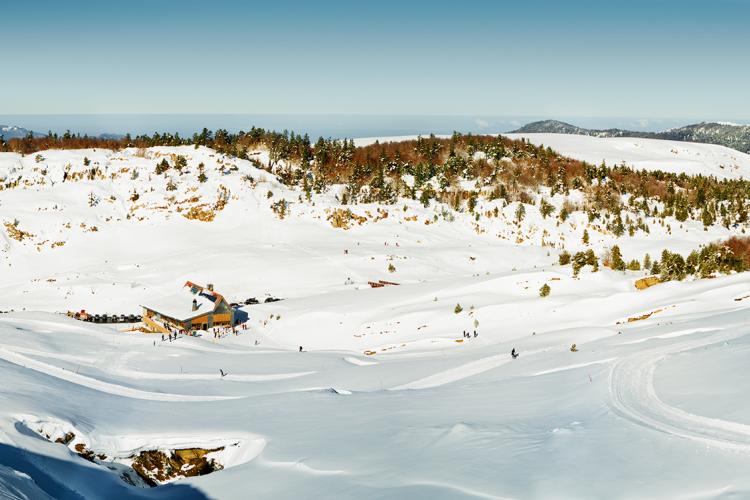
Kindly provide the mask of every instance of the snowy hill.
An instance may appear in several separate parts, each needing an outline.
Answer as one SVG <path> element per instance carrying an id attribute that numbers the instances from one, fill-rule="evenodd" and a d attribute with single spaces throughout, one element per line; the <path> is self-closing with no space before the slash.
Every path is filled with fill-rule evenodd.
<path id="1" fill-rule="evenodd" d="M 6 388 L 0 408 L 0 496 L 23 498 L 302 498 L 458 498 L 746 497 L 750 492 L 746 471 L 750 439 L 750 387 L 741 375 L 750 347 L 746 326 L 750 273 L 721 273 L 660 283 L 642 290 L 635 285 L 648 271 L 617 271 L 603 265 L 616 244 L 627 262 L 661 258 L 662 249 L 686 255 L 704 245 L 747 233 L 749 222 L 725 215 L 706 222 L 667 211 L 661 202 L 621 194 L 612 211 L 592 219 L 588 200 L 596 190 L 609 188 L 610 179 L 555 190 L 540 184 L 533 190 L 445 201 L 404 196 L 389 204 L 342 204 L 345 185 L 307 191 L 284 180 L 289 165 L 259 147 L 240 160 L 201 145 L 148 148 L 53 150 L 24 155 L 0 152 L 0 311 L 0 337 L 0 373 Z M 187 280 L 213 284 L 230 302 L 261 301 L 237 309 L 248 329 L 167 339 L 122 325 L 90 324 L 57 313 L 82 310 L 110 314 L 140 313 L 139 304 L 176 293 Z M 707 145 L 540 134 L 525 137 L 591 163 L 627 163 L 640 168 L 740 178 L 750 166 L 746 155 Z M 601 258 L 602 267 L 559 265 L 562 251 Z M 493 165 L 509 171 L 530 160 L 522 150 L 512 159 L 506 150 Z M 478 180 L 463 178 L 452 186 L 460 192 L 483 192 Z M 485 167 L 486 154 L 476 150 L 466 157 Z M 372 289 L 379 280 L 399 284 Z"/>
<path id="2" fill-rule="evenodd" d="M 653 139 L 622 137 L 608 138 L 552 133 L 519 133 L 506 135 L 512 138 L 525 138 L 534 144 L 547 146 L 566 156 L 596 164 L 603 162 L 612 165 L 625 164 L 636 169 L 655 170 L 692 175 L 712 175 L 722 179 L 750 178 L 750 155 L 720 145 L 691 143 Z"/>
<path id="3" fill-rule="evenodd" d="M 750 153 L 750 125 L 721 122 L 703 122 L 670 129 L 658 132 L 650 132 L 626 130 L 614 128 L 606 129 L 587 129 L 556 120 L 544 120 L 530 123 L 512 131 L 511 134 L 549 133 L 582 135 L 598 137 L 619 137 L 644 138 L 714 144 L 728 147 L 744 153 Z"/>

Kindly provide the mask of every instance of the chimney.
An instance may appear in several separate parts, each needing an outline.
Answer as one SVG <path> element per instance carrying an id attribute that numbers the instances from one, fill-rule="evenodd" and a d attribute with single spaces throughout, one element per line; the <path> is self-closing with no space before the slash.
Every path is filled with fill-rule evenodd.
<path id="1" fill-rule="evenodd" d="M 207 287 L 209 291 L 214 291 L 214 288 L 213 284 L 209 284 L 211 283 L 207 284 Z"/>
<path id="2" fill-rule="evenodd" d="M 193 299 L 192 304 L 192 311 L 196 311 L 198 308 L 197 299 Z"/>

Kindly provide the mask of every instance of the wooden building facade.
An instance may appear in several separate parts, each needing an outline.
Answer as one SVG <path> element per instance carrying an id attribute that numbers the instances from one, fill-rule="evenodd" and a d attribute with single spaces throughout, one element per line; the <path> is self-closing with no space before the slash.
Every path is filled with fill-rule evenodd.
<path id="1" fill-rule="evenodd" d="M 156 332 L 167 333 L 170 328 L 181 330 L 206 330 L 215 326 L 234 326 L 234 311 L 222 294 L 216 292 L 210 283 L 206 288 L 187 280 L 180 293 L 141 306 L 143 310 L 142 320 L 149 329 Z"/>

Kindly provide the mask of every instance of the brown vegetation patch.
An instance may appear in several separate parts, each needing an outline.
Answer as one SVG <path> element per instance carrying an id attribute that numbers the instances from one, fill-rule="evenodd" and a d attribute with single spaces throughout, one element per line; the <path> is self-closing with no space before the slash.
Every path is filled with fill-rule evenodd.
<path id="1" fill-rule="evenodd" d="M 56 443 L 67 445 L 71 442 L 72 442 L 76 435 L 72 432 L 68 432 L 62 437 L 60 437 L 55 440 L 55 444 Z"/>
<path id="2" fill-rule="evenodd" d="M 220 451 L 225 448 L 221 447 L 213 449 L 194 448 L 174 450 L 170 452 L 165 452 L 157 450 L 144 451 L 133 458 L 132 467 L 147 484 L 155 486 L 177 478 L 199 476 L 209 474 L 215 471 L 223 469 L 223 466 L 207 456 L 210 453 Z"/>
<path id="3" fill-rule="evenodd" d="M 653 311 L 639 316 L 633 317 L 629 317 L 627 320 L 628 323 L 647 319 L 653 315 L 663 311 L 663 309 L 658 309 Z"/>
<path id="4" fill-rule="evenodd" d="M 745 269 L 750 268 L 750 237 L 745 236 L 743 237 L 734 236 L 721 243 L 722 244 L 730 248 L 734 255 L 742 260 Z"/>
<path id="5" fill-rule="evenodd" d="M 94 462 L 95 455 L 92 451 L 87 448 L 85 444 L 79 443 L 74 446 L 76 454 L 89 461 Z"/>
<path id="6" fill-rule="evenodd" d="M 647 277 L 641 278 L 635 281 L 634 286 L 639 290 L 643 290 L 662 282 L 658 276 L 649 276 Z"/>
<path id="7" fill-rule="evenodd" d="M 190 220 L 199 220 L 205 222 L 210 222 L 214 220 L 216 214 L 213 210 L 205 208 L 204 209 L 205 205 L 198 205 L 190 208 L 186 213 L 182 214 L 184 217 Z"/>
<path id="8" fill-rule="evenodd" d="M 35 235 L 29 232 L 19 229 L 17 224 L 12 222 L 5 222 L 4 225 L 9 236 L 9 237 L 18 241 L 23 241 L 26 239 L 30 239 L 35 237 Z"/>
<path id="9" fill-rule="evenodd" d="M 328 215 L 327 219 L 334 228 L 349 229 L 354 222 L 360 225 L 366 222 L 368 218 L 354 214 L 350 209 L 347 209 L 336 208 Z"/>

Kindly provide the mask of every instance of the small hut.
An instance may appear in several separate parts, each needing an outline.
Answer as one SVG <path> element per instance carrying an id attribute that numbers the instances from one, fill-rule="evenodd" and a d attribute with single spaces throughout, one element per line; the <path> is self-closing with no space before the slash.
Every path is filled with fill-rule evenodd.
<path id="1" fill-rule="evenodd" d="M 205 288 L 188 280 L 179 293 L 142 305 L 143 309 L 142 319 L 145 325 L 154 332 L 168 333 L 169 328 L 191 330 L 205 330 L 214 326 L 234 326 L 234 311 L 224 297 L 213 289 L 213 285 L 209 284 Z"/>

